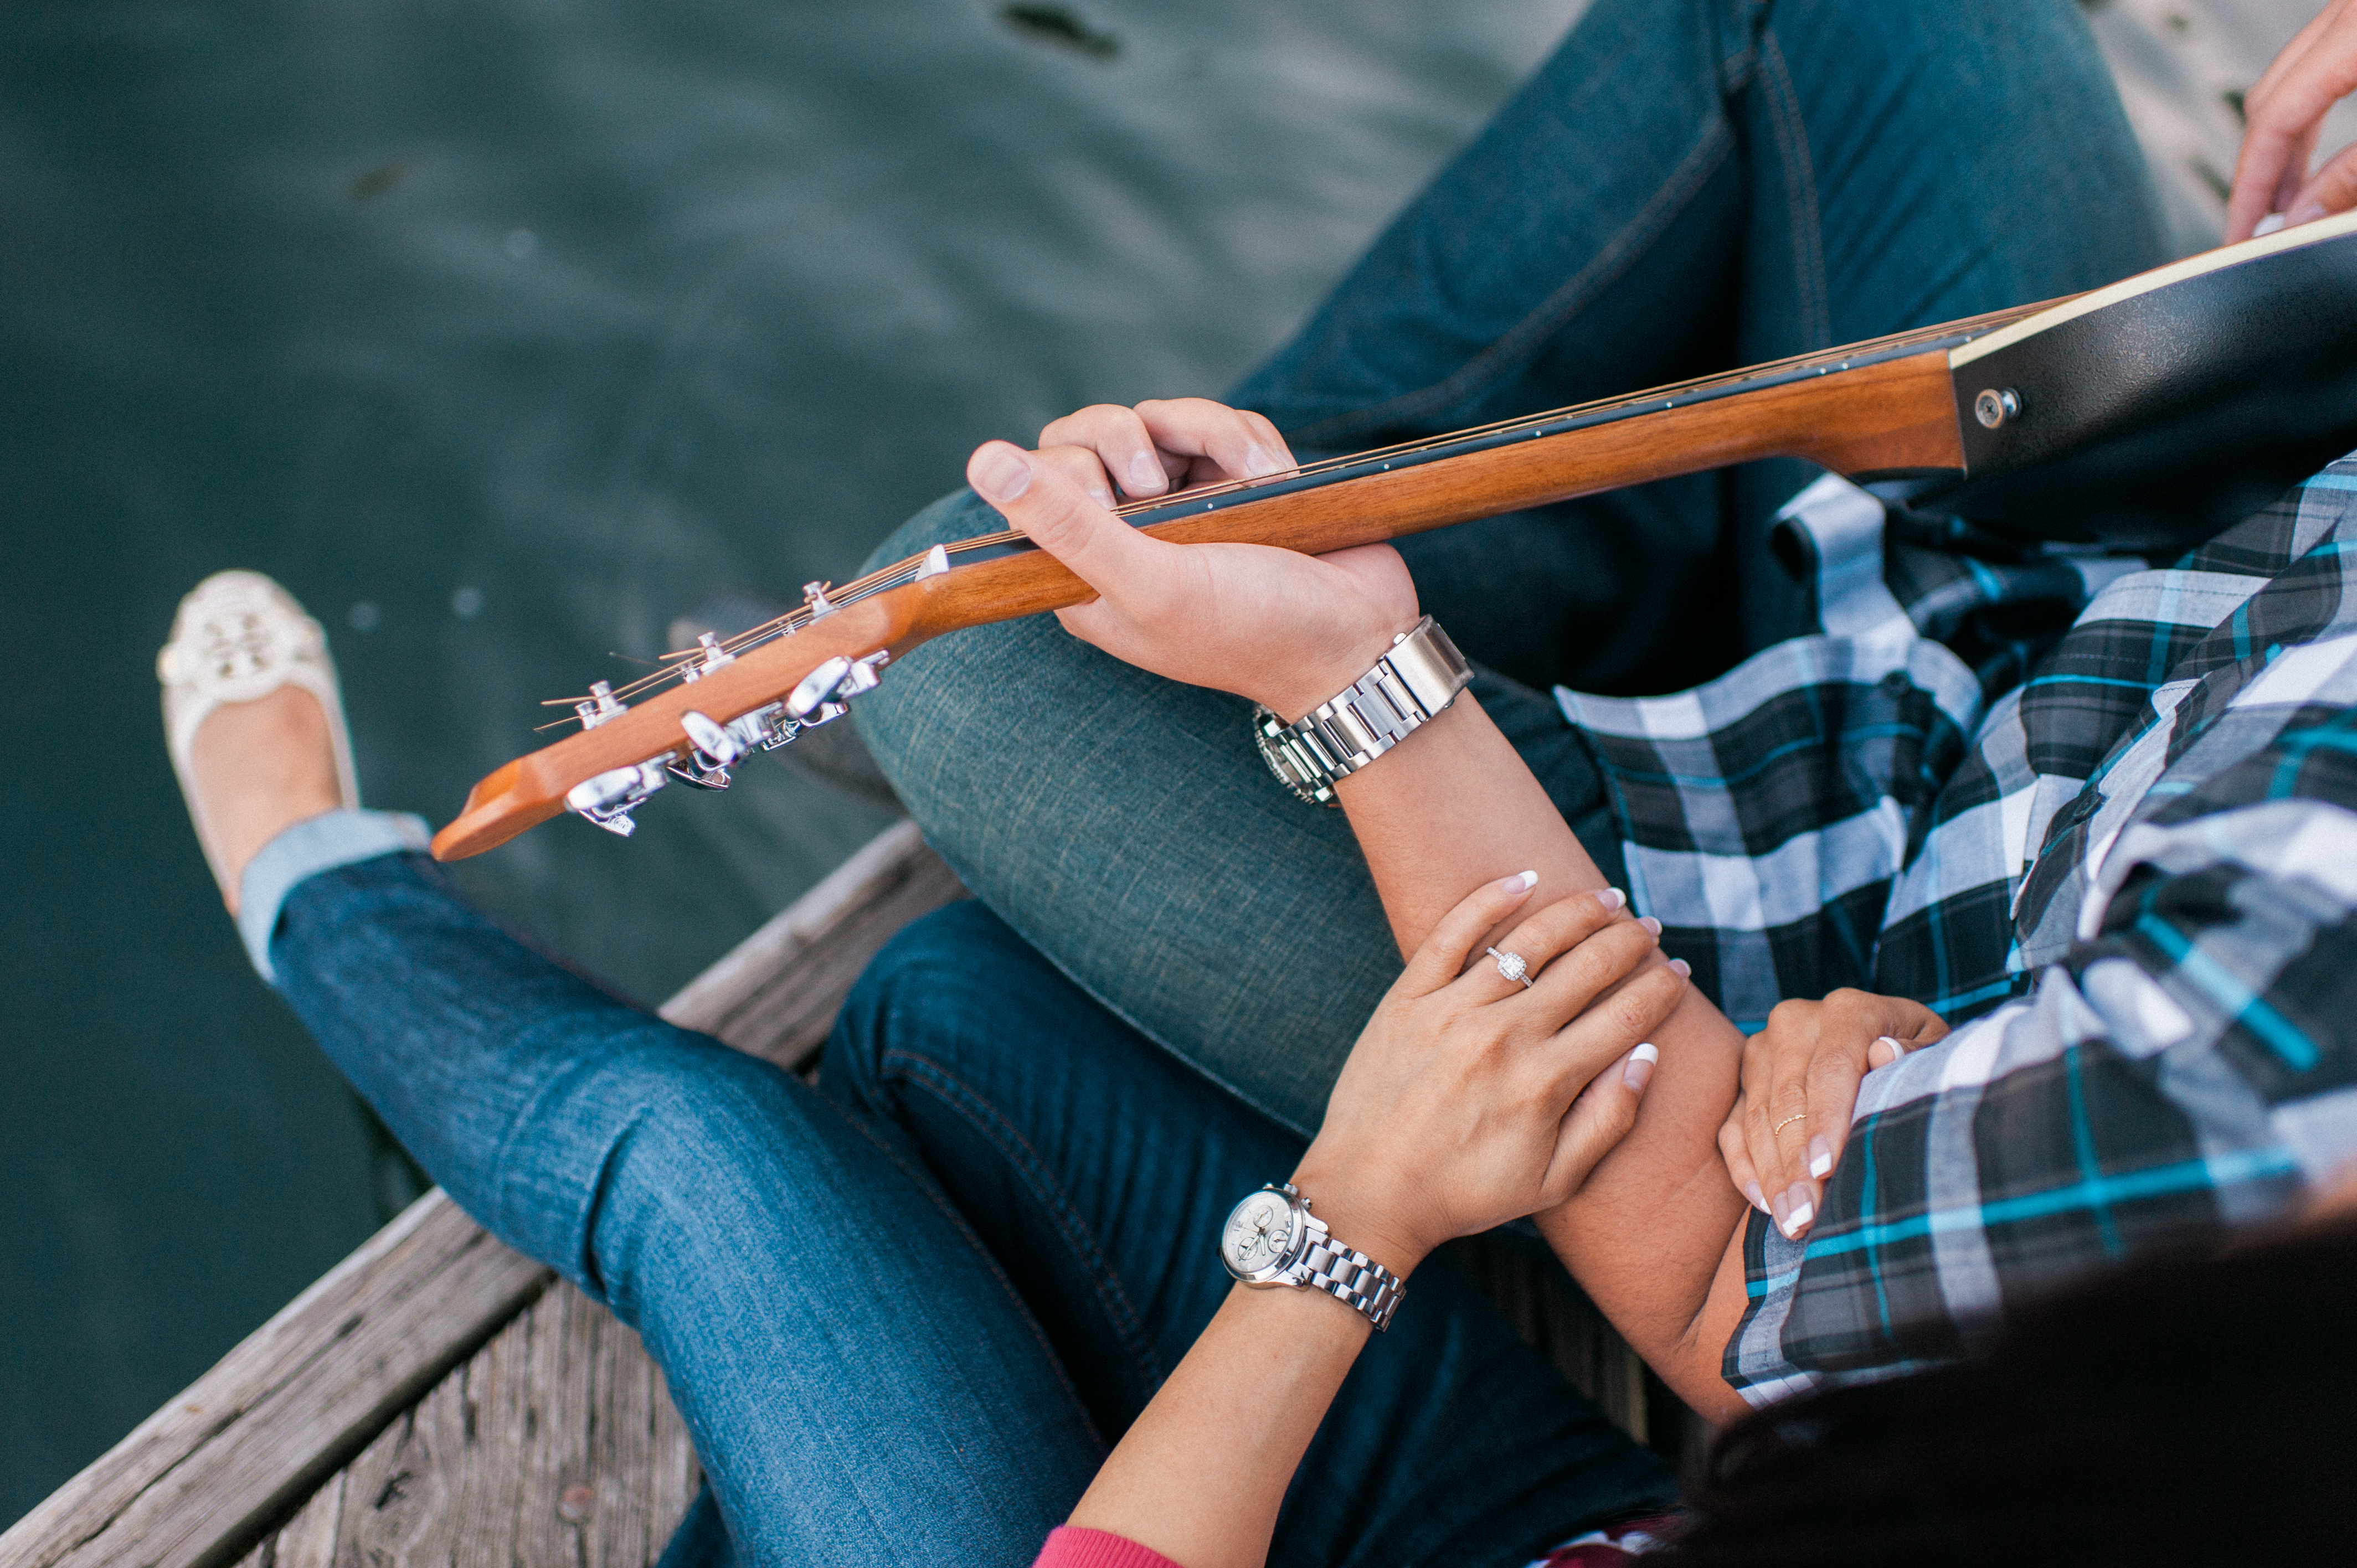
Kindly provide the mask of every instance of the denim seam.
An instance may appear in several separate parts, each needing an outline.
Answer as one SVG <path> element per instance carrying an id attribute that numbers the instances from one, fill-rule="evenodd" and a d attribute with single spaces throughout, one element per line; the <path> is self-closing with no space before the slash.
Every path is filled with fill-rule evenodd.
<path id="1" fill-rule="evenodd" d="M 1159 1387 L 1165 1376 L 1138 1312 L 1071 1199 L 1028 1140 L 979 1092 L 938 1062 L 915 1053 L 888 1050 L 878 1064 L 881 1077 L 929 1088 L 1000 1152 L 1039 1201 L 1093 1283 L 1096 1294 L 1114 1320 L 1115 1331 L 1128 1347 L 1137 1369 L 1151 1387 Z"/>
<path id="2" fill-rule="evenodd" d="M 1639 214 L 1595 254 L 1588 263 L 1529 313 L 1444 380 L 1368 408 L 1331 417 L 1287 435 L 1295 444 L 1321 446 L 1360 436 L 1387 422 L 1418 416 L 1463 403 L 1535 354 L 1542 346 L 1633 266 L 1734 150 L 1735 138 L 1724 117 L 1715 115 L 1699 140 Z"/>
<path id="3" fill-rule="evenodd" d="M 1762 35 L 1758 52 L 1762 96 L 1774 128 L 1784 175 L 1785 192 L 1792 234 L 1793 262 L 1801 324 L 1799 349 L 1804 351 L 1829 345 L 1832 336 L 1827 283 L 1823 260 L 1821 225 L 1812 158 L 1795 86 L 1775 35 L 1769 30 Z"/>

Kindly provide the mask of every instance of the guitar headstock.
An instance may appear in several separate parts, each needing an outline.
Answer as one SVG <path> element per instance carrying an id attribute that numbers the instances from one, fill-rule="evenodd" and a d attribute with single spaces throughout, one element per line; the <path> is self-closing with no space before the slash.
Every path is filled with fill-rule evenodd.
<path id="1" fill-rule="evenodd" d="M 931 556 L 906 584 L 872 592 L 855 604 L 831 605 L 823 585 L 813 585 L 804 607 L 724 643 L 711 637 L 657 672 L 616 693 L 603 681 L 573 704 L 581 729 L 571 736 L 510 762 L 476 784 L 461 813 L 433 838 L 432 852 L 437 860 L 459 860 L 492 848 L 534 825 L 567 811 L 625 836 L 634 830 L 633 809 L 672 781 L 704 789 L 726 787 L 729 768 L 745 757 L 787 744 L 801 730 L 841 716 L 849 699 L 877 685 L 878 672 L 916 622 Z"/>

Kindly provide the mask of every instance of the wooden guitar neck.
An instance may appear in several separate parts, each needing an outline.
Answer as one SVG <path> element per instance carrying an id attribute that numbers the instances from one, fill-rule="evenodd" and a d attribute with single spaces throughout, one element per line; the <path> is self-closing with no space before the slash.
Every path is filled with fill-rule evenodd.
<path id="1" fill-rule="evenodd" d="M 1952 471 L 1962 467 L 1961 439 L 1944 348 L 1685 403 L 1629 407 L 1606 422 L 1369 472 L 1337 472 L 1329 481 L 1258 498 L 1245 486 L 1196 514 L 1145 524 L 1148 532 L 1177 542 L 1249 542 L 1317 554 L 1656 479 L 1776 456 L 1795 456 L 1850 476 Z M 779 702 L 827 658 L 902 653 L 946 632 L 1078 605 L 1093 596 L 1087 585 L 1049 554 L 1027 549 L 881 589 L 753 648 L 692 682 L 676 682 L 605 723 L 511 763 L 477 784 L 463 812 L 435 838 L 434 854 L 447 861 L 483 852 L 565 809 L 567 791 L 587 779 L 692 746 L 682 722 L 690 712 L 723 725 Z"/>

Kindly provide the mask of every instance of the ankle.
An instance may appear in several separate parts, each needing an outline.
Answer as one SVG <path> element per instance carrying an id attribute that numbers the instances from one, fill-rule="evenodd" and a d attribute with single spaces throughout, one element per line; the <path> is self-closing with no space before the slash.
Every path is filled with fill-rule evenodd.
<path id="1" fill-rule="evenodd" d="M 240 885 L 245 867 L 264 846 L 289 827 L 342 806 L 332 735 L 318 700 L 299 687 L 284 687 L 254 702 L 224 704 L 207 716 L 191 741 L 189 757 L 199 831 L 206 835 L 221 873 L 223 901 L 232 914 L 238 910 Z"/>

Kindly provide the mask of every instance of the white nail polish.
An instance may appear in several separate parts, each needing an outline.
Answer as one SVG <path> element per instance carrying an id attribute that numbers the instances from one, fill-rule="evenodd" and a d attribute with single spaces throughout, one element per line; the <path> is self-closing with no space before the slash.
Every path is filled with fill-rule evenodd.
<path id="1" fill-rule="evenodd" d="M 1682 977 L 1690 977 L 1692 971 L 1691 963 L 1681 958 L 1673 958 L 1668 961 L 1668 966 Z"/>
<path id="2" fill-rule="evenodd" d="M 1625 894 L 1618 887 L 1608 887 L 1594 894 L 1599 903 L 1609 911 L 1620 909 L 1627 902 Z"/>
<path id="3" fill-rule="evenodd" d="M 2260 238 L 2275 233 L 2287 226 L 2287 216 L 2280 212 L 2273 212 L 2261 219 L 2255 227 L 2252 238 Z"/>
<path id="4" fill-rule="evenodd" d="M 1535 886 L 1539 875 L 1534 870 L 1525 870 L 1505 880 L 1508 892 L 1526 891 Z"/>
<path id="5" fill-rule="evenodd" d="M 1641 1043 L 1635 1047 L 1631 1053 L 1632 1059 L 1652 1063 L 1658 1063 L 1659 1054 L 1657 1047 L 1652 1043 Z"/>
<path id="6" fill-rule="evenodd" d="M 1639 923 L 1652 934 L 1657 937 L 1661 934 L 1662 925 L 1658 918 L 1650 916 L 1639 917 Z"/>
<path id="7" fill-rule="evenodd" d="M 1804 1200 L 1791 1211 L 1787 1219 L 1786 1230 L 1788 1238 L 1796 1239 L 1801 1231 L 1810 1223 L 1813 1217 L 1813 1202 Z"/>
<path id="8" fill-rule="evenodd" d="M 1830 1155 L 1821 1154 L 1813 1159 L 1808 1168 L 1813 1178 L 1822 1179 L 1828 1176 L 1833 1168 L 1834 1162 Z"/>
<path id="9" fill-rule="evenodd" d="M 1747 1181 L 1744 1188 L 1745 1194 L 1754 1208 L 1763 1214 L 1770 1214 L 1770 1208 L 1757 1181 Z"/>

